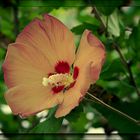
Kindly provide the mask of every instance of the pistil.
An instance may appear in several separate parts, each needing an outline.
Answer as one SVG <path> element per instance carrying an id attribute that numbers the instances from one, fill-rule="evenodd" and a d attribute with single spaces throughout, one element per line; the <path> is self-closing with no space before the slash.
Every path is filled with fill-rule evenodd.
<path id="1" fill-rule="evenodd" d="M 64 86 L 65 88 L 68 87 L 72 82 L 73 84 L 74 80 L 71 74 L 54 74 L 48 77 L 49 78 L 43 77 L 42 81 L 42 85 L 45 86 L 53 86 L 51 87 Z"/>

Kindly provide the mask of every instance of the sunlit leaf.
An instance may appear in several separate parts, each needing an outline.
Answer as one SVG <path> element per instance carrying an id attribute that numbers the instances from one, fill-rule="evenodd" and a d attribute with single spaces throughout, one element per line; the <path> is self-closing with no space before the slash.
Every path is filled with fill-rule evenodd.
<path id="1" fill-rule="evenodd" d="M 102 17 L 101 17 L 103 21 L 107 28 L 107 31 L 111 34 L 117 37 L 120 35 L 120 23 L 119 19 L 120 21 L 119 16 L 117 11 L 114 11 L 110 16 L 106 16 L 102 15 Z"/>
<path id="2" fill-rule="evenodd" d="M 94 32 L 98 29 L 98 26 L 88 23 L 86 23 L 86 22 L 82 24 L 72 28 L 71 31 L 75 33 L 76 34 L 82 34 L 86 28 L 87 29 L 88 29 Z"/>

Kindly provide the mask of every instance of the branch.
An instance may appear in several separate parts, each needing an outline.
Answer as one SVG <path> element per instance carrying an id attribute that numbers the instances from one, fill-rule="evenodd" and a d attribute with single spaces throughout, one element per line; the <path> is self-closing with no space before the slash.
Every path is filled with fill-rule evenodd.
<path id="1" fill-rule="evenodd" d="M 104 30 L 106 30 L 106 26 L 102 20 L 100 14 L 95 6 L 93 6 L 92 13 L 94 13 L 96 18 L 100 21 L 101 25 L 102 26 Z"/>
<path id="2" fill-rule="evenodd" d="M 113 48 L 116 50 L 120 57 L 122 62 L 123 63 L 125 67 L 128 72 L 131 85 L 135 88 L 137 94 L 140 98 L 140 92 L 136 83 L 132 72 L 131 67 L 121 52 L 121 51 L 116 43 L 113 43 Z M 107 33 L 105 34 L 110 34 L 107 32 L 107 27 L 106 26 L 108 25 L 105 25 L 101 18 L 100 14 L 96 8 L 97 7 L 93 7 L 93 11 L 92 11 L 95 15 L 95 16 L 100 22 L 105 32 L 106 30 Z"/>
<path id="3" fill-rule="evenodd" d="M 129 75 L 131 85 L 134 87 L 135 87 L 136 91 L 138 96 L 140 97 L 140 92 L 135 81 L 131 68 L 130 64 L 129 64 L 121 52 L 118 45 L 115 43 L 113 43 L 113 46 L 115 50 L 116 50 L 120 57 L 122 62 L 127 70 Z"/>
<path id="4" fill-rule="evenodd" d="M 88 95 L 93 99 L 102 105 L 115 112 L 126 118 L 135 123 L 139 125 L 140 125 L 140 121 L 135 119 L 128 115 L 124 113 L 109 105 L 99 99 L 93 95 L 88 92 L 87 91 L 87 95 Z M 85 99 L 93 102 L 93 100 L 85 98 Z"/>

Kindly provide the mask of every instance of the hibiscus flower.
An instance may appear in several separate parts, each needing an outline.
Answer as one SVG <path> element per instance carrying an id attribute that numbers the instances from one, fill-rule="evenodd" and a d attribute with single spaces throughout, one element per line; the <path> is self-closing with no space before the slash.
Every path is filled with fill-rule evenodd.
<path id="1" fill-rule="evenodd" d="M 5 95 L 5 98 L 12 111 L 15 115 L 19 115 L 25 117 L 35 114 L 39 112 L 53 107 L 58 106 L 55 117 L 61 117 L 67 115 L 72 109 L 76 107 L 85 95 L 91 83 L 95 83 L 98 79 L 105 57 L 105 50 L 104 46 L 99 39 L 88 30 L 85 30 L 81 38 L 78 50 L 75 54 L 76 48 L 74 44 L 74 38 L 72 32 L 62 23 L 54 17 L 47 14 L 46 13 L 42 19 L 35 19 L 25 27 L 21 33 L 17 37 L 15 43 L 9 44 L 6 57 L 3 66 L 4 76 L 5 82 L 8 86 L 8 90 Z"/>

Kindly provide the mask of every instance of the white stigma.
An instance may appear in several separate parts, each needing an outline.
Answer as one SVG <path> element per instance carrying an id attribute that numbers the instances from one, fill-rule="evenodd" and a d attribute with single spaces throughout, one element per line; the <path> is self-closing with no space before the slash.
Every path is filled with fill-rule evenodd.
<path id="1" fill-rule="evenodd" d="M 69 86 L 73 81 L 74 83 L 74 79 L 73 79 L 72 75 L 68 74 L 55 74 L 48 77 L 49 78 L 43 77 L 42 81 L 42 85 L 45 86 L 51 85 L 54 86 L 59 86 L 64 85 L 65 87 Z"/>

